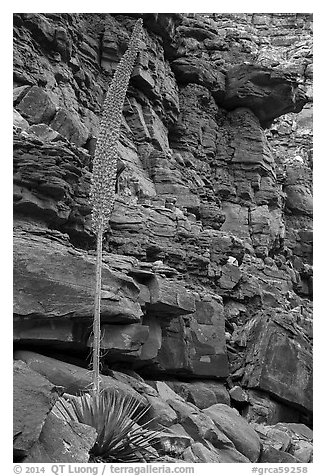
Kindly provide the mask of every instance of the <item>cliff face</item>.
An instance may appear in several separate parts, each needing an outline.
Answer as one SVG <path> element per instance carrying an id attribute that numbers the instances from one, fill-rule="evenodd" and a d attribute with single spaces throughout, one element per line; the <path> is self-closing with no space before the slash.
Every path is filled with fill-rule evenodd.
<path id="1" fill-rule="evenodd" d="M 144 39 L 125 102 L 120 142 L 116 201 L 105 243 L 102 301 L 103 369 L 133 369 L 149 380 L 166 380 L 178 394 L 202 408 L 231 402 L 249 422 L 273 425 L 279 422 L 311 423 L 312 403 L 312 75 L 312 17 L 308 14 L 144 14 Z M 15 274 L 14 337 L 16 346 L 79 363 L 87 356 L 91 345 L 90 327 L 93 305 L 95 240 L 91 231 L 89 202 L 90 176 L 101 105 L 108 84 L 127 45 L 137 15 L 77 14 L 14 14 L 14 268 Z"/>

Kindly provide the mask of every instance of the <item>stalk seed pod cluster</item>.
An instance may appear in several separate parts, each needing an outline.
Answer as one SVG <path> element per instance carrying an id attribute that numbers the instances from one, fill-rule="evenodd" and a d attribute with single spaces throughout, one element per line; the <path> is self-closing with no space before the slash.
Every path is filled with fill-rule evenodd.
<path id="1" fill-rule="evenodd" d="M 107 93 L 103 106 L 93 164 L 92 184 L 90 198 L 92 209 L 92 227 L 97 239 L 96 264 L 96 276 L 93 325 L 93 356 L 92 360 L 93 374 L 93 394 L 98 397 L 100 390 L 100 379 L 99 375 L 100 359 L 100 316 L 101 294 L 102 248 L 103 233 L 107 229 L 115 198 L 115 186 L 117 170 L 117 149 L 124 102 L 130 78 L 138 51 L 139 51 L 142 33 L 142 19 L 138 19 L 132 33 L 128 48 L 118 65 Z"/>
<path id="2" fill-rule="evenodd" d="M 108 227 L 110 215 L 114 204 L 116 175 L 117 171 L 117 149 L 124 102 L 130 78 L 138 51 L 139 51 L 142 33 L 142 19 L 138 19 L 136 23 L 132 34 L 128 48 L 118 65 L 107 93 L 103 106 L 93 164 L 93 168 L 91 194 L 90 198 L 92 207 L 92 225 L 93 231 L 97 234 L 100 230 L 105 231 Z"/>

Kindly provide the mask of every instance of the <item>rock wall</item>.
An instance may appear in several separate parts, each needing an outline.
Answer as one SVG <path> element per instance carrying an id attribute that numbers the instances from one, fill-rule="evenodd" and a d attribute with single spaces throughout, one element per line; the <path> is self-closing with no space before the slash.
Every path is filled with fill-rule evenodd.
<path id="1" fill-rule="evenodd" d="M 312 423 L 312 15 L 304 14 L 144 14 L 144 39 L 128 90 L 121 131 L 115 205 L 104 244 L 102 306 L 103 374 L 114 371 L 134 372 L 151 382 L 166 381 L 185 400 L 202 409 L 210 407 L 209 418 L 219 427 L 212 405 L 233 405 L 259 432 L 265 443 L 263 461 L 278 461 L 277 451 L 294 456 L 293 444 L 271 450 L 261 425 Z M 14 338 L 16 349 L 28 349 L 86 367 L 92 342 L 91 329 L 95 257 L 95 240 L 90 227 L 89 193 L 92 162 L 102 101 L 110 79 L 127 45 L 137 14 L 27 14 L 14 14 Z M 217 458 L 209 441 L 202 449 L 202 437 L 190 435 L 195 446 L 183 451 L 183 460 L 206 461 Z M 188 414 L 167 402 L 172 422 L 187 428 Z M 229 461 L 256 461 L 258 457 L 232 443 L 235 447 Z"/>

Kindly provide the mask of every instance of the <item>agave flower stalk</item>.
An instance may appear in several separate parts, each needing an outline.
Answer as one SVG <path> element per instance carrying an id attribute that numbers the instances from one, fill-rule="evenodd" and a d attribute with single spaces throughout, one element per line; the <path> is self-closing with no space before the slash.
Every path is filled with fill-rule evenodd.
<path id="1" fill-rule="evenodd" d="M 93 391 L 95 395 L 99 395 L 100 383 L 99 371 L 100 359 L 100 322 L 102 250 L 103 233 L 107 230 L 115 198 L 115 186 L 117 170 L 117 151 L 123 106 L 131 74 L 140 45 L 142 32 L 142 20 L 138 18 L 132 33 L 128 48 L 118 65 L 109 88 L 107 92 L 103 106 L 93 164 L 92 182 L 90 199 L 92 207 L 92 228 L 97 237 L 96 268 L 96 277 L 93 326 Z"/>

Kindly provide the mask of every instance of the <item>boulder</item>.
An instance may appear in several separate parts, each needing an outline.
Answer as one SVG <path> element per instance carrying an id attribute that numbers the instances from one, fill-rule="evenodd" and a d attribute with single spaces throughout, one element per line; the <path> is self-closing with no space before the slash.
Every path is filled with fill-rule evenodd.
<path id="1" fill-rule="evenodd" d="M 290 185 L 286 186 L 284 190 L 286 194 L 286 205 L 288 210 L 294 214 L 299 215 L 306 215 L 312 218 L 313 212 L 313 199 L 312 194 L 309 188 L 303 185 L 298 184 L 296 185 Z"/>
<path id="2" fill-rule="evenodd" d="M 251 462 L 240 453 L 235 450 L 230 449 L 226 450 L 218 450 L 208 443 L 204 444 L 199 442 L 195 442 L 189 447 L 184 451 L 182 457 L 186 462 L 195 463 L 248 463 Z"/>
<path id="3" fill-rule="evenodd" d="M 246 418 L 247 421 L 271 425 L 284 421 L 291 421 L 296 422 L 299 418 L 299 411 L 286 404 L 278 402 L 271 398 L 269 394 L 264 392 L 252 390 L 247 390 L 249 405 L 242 411 L 242 415 Z"/>
<path id="4" fill-rule="evenodd" d="M 96 440 L 97 434 L 95 429 L 87 425 L 72 421 L 65 421 L 57 417 L 51 412 L 48 416 L 45 422 L 38 440 L 31 449 L 27 458 L 24 459 L 24 463 L 89 463 L 89 452 L 93 446 Z"/>
<path id="5" fill-rule="evenodd" d="M 312 410 L 312 351 L 310 342 L 306 338 L 304 330 L 294 324 L 295 320 L 289 312 L 267 310 L 256 315 L 251 324 L 247 347 L 245 373 L 242 382 L 244 386 L 261 390 L 276 396 L 286 403 L 303 410 L 309 415 Z"/>
<path id="6" fill-rule="evenodd" d="M 249 460 L 242 454 L 238 451 L 232 441 L 216 426 L 211 418 L 192 404 L 176 401 L 168 400 L 169 405 L 175 410 L 178 416 L 178 420 L 188 435 L 192 437 L 197 442 L 199 442 L 210 448 L 213 452 L 218 453 L 221 462 L 248 462 Z"/>
<path id="7" fill-rule="evenodd" d="M 216 404 L 204 410 L 204 413 L 210 417 L 214 423 L 234 444 L 237 450 L 248 458 L 253 462 L 257 461 L 259 457 L 261 447 L 261 443 L 259 437 L 255 431 L 247 422 L 244 418 L 242 418 L 236 410 L 224 404 Z"/>
<path id="8" fill-rule="evenodd" d="M 243 407 L 248 405 L 249 401 L 248 393 L 238 385 L 234 385 L 229 391 L 229 396 L 231 400 L 231 401 L 234 405 L 235 406 Z M 224 402 L 216 402 L 219 403 L 226 403 Z"/>
<path id="9" fill-rule="evenodd" d="M 26 119 L 25 120 L 17 110 L 13 109 L 13 126 L 20 130 L 25 130 L 29 128 L 29 124 Z"/>
<path id="10" fill-rule="evenodd" d="M 278 431 L 283 432 L 291 439 L 291 446 L 289 450 L 289 453 L 302 462 L 307 463 L 312 462 L 313 448 L 313 432 L 310 428 L 305 425 L 301 423 L 283 423 L 277 423 L 274 427 L 274 431 Z"/>
<path id="11" fill-rule="evenodd" d="M 189 447 L 184 451 L 183 456 L 184 460 L 188 462 L 199 463 L 249 463 L 250 461 L 243 455 L 233 448 L 215 448 L 209 441 L 204 444 L 200 442 L 195 442 Z"/>
<path id="12" fill-rule="evenodd" d="M 158 392 L 150 385 L 145 382 L 137 373 L 129 369 L 124 369 L 124 371 L 122 372 L 115 370 L 110 370 L 108 374 L 120 382 L 130 386 L 139 393 L 143 395 L 148 395 L 156 397 L 158 396 Z"/>
<path id="13" fill-rule="evenodd" d="M 231 291 L 237 286 L 242 276 L 242 274 L 241 269 L 240 271 L 238 267 L 236 267 L 231 264 L 226 264 L 226 265 L 222 267 L 221 275 L 218 282 L 220 288 L 220 292 L 222 295 L 226 294 Z"/>
<path id="14" fill-rule="evenodd" d="M 58 140 L 63 137 L 59 135 L 59 133 L 50 127 L 46 124 L 37 124 L 30 126 L 27 131 L 28 133 L 32 133 L 40 139 L 45 142 L 50 142 Z"/>
<path id="15" fill-rule="evenodd" d="M 59 396 L 63 393 L 63 389 L 53 383 L 36 371 L 32 369 L 24 362 L 17 359 L 14 363 L 13 396 L 13 424 L 14 446 L 14 457 L 24 457 L 28 455 L 32 447 L 38 440 L 48 415 Z"/>
<path id="16" fill-rule="evenodd" d="M 157 392 L 161 399 L 166 400 L 164 401 L 170 400 L 174 400 L 179 401 L 177 400 L 184 402 L 184 399 L 176 393 L 173 389 L 173 385 L 169 382 L 159 381 L 155 381 L 147 380 L 147 383 L 151 385 Z"/>
<path id="17" fill-rule="evenodd" d="M 313 444 L 306 441 L 299 440 L 294 443 L 291 449 L 291 454 L 298 460 L 303 463 L 310 463 L 312 462 L 313 454 Z"/>
<path id="18" fill-rule="evenodd" d="M 92 384 L 92 372 L 87 369 L 30 351 L 19 350 L 14 353 L 14 359 L 24 361 L 32 371 L 37 372 L 47 379 L 54 385 L 62 387 L 65 393 L 74 395 L 78 395 L 83 392 L 91 390 Z M 137 392 L 129 385 L 119 381 L 109 376 L 101 375 L 101 384 L 102 388 L 113 388 L 122 393 L 133 396 L 141 402 L 145 403 L 146 399 Z"/>
<path id="19" fill-rule="evenodd" d="M 168 383 L 175 392 L 187 401 L 196 405 L 200 410 L 211 406 L 217 403 L 223 403 L 229 405 L 230 403 L 230 398 L 226 389 L 222 383 L 211 381 L 200 382 L 196 381 L 187 382 L 171 381 Z"/>
<path id="20" fill-rule="evenodd" d="M 291 445 L 291 437 L 284 431 L 280 429 L 276 426 L 271 426 L 253 423 L 251 426 L 253 427 L 263 442 L 265 447 L 270 446 L 277 450 L 288 452 Z"/>
<path id="21" fill-rule="evenodd" d="M 305 425 L 298 423 L 282 423 L 284 422 L 271 426 L 267 425 L 253 424 L 253 426 L 262 439 L 265 452 L 270 448 L 279 451 L 285 452 L 293 456 L 298 460 L 304 463 L 312 462 L 313 447 L 312 443 L 313 441 L 312 430 Z"/>
<path id="22" fill-rule="evenodd" d="M 279 423 L 277 426 L 287 432 L 301 439 L 304 439 L 308 441 L 312 441 L 313 439 L 313 432 L 311 428 L 302 423 L 292 422 L 288 423 Z"/>
<path id="23" fill-rule="evenodd" d="M 186 462 L 195 463 L 219 463 L 221 462 L 219 454 L 216 451 L 209 449 L 203 444 L 199 442 L 195 442 L 183 452 L 183 458 Z"/>
<path id="24" fill-rule="evenodd" d="M 160 432 L 160 436 L 159 441 L 157 448 L 166 453 L 175 456 L 179 456 L 193 443 L 193 439 L 187 434 L 183 427 L 179 424 L 175 424 Z"/>
<path id="25" fill-rule="evenodd" d="M 249 459 L 241 453 L 233 446 L 214 444 L 208 440 L 205 445 L 212 451 L 217 453 L 221 463 L 250 463 Z"/>
<path id="26" fill-rule="evenodd" d="M 89 136 L 89 132 L 80 120 L 78 116 L 64 109 L 60 108 L 57 112 L 54 118 L 50 124 L 50 127 L 57 132 L 77 146 L 84 146 Z"/>
<path id="27" fill-rule="evenodd" d="M 20 101 L 16 106 L 16 108 L 20 113 L 28 122 L 30 124 L 35 124 L 44 123 L 49 124 L 50 120 L 52 119 L 56 112 L 56 107 L 45 90 L 40 87 L 36 86 L 32 86 L 26 93 Z"/>
<path id="28" fill-rule="evenodd" d="M 15 106 L 17 103 L 21 101 L 21 100 L 31 87 L 32 86 L 26 85 L 25 85 L 23 86 L 15 87 L 13 90 L 13 105 Z"/>
<path id="29" fill-rule="evenodd" d="M 263 448 L 262 451 L 259 461 L 259 463 L 300 463 L 300 460 L 296 458 L 290 454 L 280 450 L 268 446 Z"/>
<path id="30" fill-rule="evenodd" d="M 178 419 L 177 414 L 169 404 L 165 401 L 158 397 L 147 395 L 146 397 L 152 408 L 148 411 L 147 417 L 154 420 L 153 422 L 157 428 L 165 427 L 170 427 L 177 423 Z"/>

